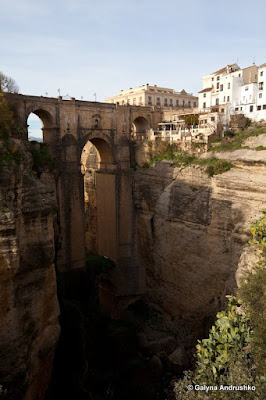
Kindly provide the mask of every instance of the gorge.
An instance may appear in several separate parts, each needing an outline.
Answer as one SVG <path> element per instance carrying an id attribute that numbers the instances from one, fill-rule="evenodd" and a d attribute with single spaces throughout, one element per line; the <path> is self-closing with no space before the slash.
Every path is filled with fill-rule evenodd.
<path id="1" fill-rule="evenodd" d="M 95 399 L 99 389 L 91 377 L 96 373 L 89 361 L 96 363 L 97 355 L 102 363 L 97 371 L 104 369 L 106 376 L 98 385 L 106 384 L 105 391 L 111 391 L 115 376 L 109 374 L 116 356 L 123 361 L 116 364 L 118 376 L 125 365 L 124 354 L 132 361 L 127 375 L 136 374 L 136 380 L 142 381 L 136 370 L 142 371 L 143 382 L 138 385 L 133 379 L 123 376 L 120 381 L 120 398 L 158 398 L 161 387 L 159 383 L 165 371 L 178 375 L 191 364 L 193 350 L 197 339 L 206 336 L 216 314 L 225 304 L 225 295 L 234 293 L 237 285 L 235 276 L 242 251 L 249 238 L 249 227 L 259 217 L 266 204 L 265 194 L 266 190 L 265 172 L 266 150 L 258 151 L 253 149 L 227 154 L 234 167 L 225 173 L 209 177 L 200 165 L 178 167 L 168 161 L 156 162 L 149 168 L 138 167 L 135 162 L 148 156 L 144 149 L 147 145 L 142 138 L 142 117 L 153 127 L 163 116 L 149 107 L 138 108 L 41 98 L 19 95 L 9 95 L 9 101 L 16 111 L 22 128 L 1 141 L 0 255 L 1 277 L 0 383 L 7 391 L 6 398 L 14 400 L 37 400 L 57 398 L 61 388 L 48 387 L 50 382 L 61 379 L 55 366 L 52 374 L 55 350 L 65 352 L 59 330 L 74 328 L 63 325 L 76 321 L 77 330 L 68 340 L 78 340 L 79 345 L 76 350 L 78 370 L 76 379 L 85 390 L 75 394 L 77 398 Z M 33 111 L 43 119 L 44 145 L 27 142 L 26 117 Z M 115 263 L 97 272 L 84 264 L 88 255 L 96 253 Z M 97 303 L 98 295 L 103 309 L 112 319 L 100 318 Z M 65 385 L 65 398 L 73 396 L 70 379 Z M 84 308 L 87 292 L 91 309 Z M 58 361 L 58 353 L 54 361 L 62 368 L 63 362 Z M 148 368 L 152 372 L 145 377 L 144 370 Z M 128 385 L 128 391 L 121 383 L 123 379 Z M 109 368 L 103 368 L 105 362 L 110 363 Z M 70 322 L 63 319 L 71 314 Z M 116 325 L 109 329 L 110 320 Z M 91 337 L 86 336 L 88 331 L 93 331 Z M 128 333 L 121 337 L 121 329 Z M 132 123 L 136 132 L 130 132 Z M 165 148 L 164 142 L 157 145 Z M 97 329 L 90 327 L 97 323 Z"/>

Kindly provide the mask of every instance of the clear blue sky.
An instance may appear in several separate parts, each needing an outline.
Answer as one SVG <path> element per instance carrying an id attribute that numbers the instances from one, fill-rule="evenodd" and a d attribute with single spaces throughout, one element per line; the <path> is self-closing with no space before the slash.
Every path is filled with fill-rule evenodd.
<path id="1" fill-rule="evenodd" d="M 107 97 L 116 94 L 119 90 L 147 83 L 173 88 L 177 90 L 182 88 L 195 94 L 202 88 L 201 77 L 230 63 L 238 61 L 241 67 L 246 67 L 253 62 L 254 56 L 257 65 L 266 62 L 266 2 L 262 0 L 236 2 L 232 1 L 198 0 L 181 1 L 177 0 L 154 1 L 148 0 L 67 0 L 63 1 L 15 0 L 0 0 L 1 13 L 0 36 L 0 71 L 15 78 L 20 88 L 20 92 L 27 94 L 58 96 L 57 88 L 61 88 L 61 94 L 94 101 L 93 93 L 97 92 L 97 100 L 102 101 Z"/>

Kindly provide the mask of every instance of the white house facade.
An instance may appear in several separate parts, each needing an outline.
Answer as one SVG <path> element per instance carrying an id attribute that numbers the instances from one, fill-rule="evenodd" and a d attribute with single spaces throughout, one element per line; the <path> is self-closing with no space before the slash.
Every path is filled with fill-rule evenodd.
<path id="1" fill-rule="evenodd" d="M 265 86 L 266 68 L 266 63 L 258 67 L 254 64 L 246 68 L 241 69 L 236 63 L 227 66 L 209 75 L 203 77 L 203 88 L 199 93 L 199 112 L 204 115 L 199 119 L 206 121 L 206 113 L 219 113 L 215 118 L 225 125 L 229 125 L 231 114 L 243 114 L 251 119 L 255 121 L 266 120 L 266 90 Z"/>

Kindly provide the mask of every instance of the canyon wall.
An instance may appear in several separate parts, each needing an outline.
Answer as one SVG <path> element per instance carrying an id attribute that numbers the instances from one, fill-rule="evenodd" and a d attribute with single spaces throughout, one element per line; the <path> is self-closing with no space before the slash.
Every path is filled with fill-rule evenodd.
<path id="1" fill-rule="evenodd" d="M 169 321 L 178 325 L 184 323 L 187 329 L 184 335 L 184 345 L 206 333 L 217 311 L 223 307 L 226 294 L 232 294 L 236 288 L 235 273 L 243 247 L 249 239 L 249 228 L 252 222 L 261 216 L 261 211 L 266 205 L 265 193 L 266 189 L 265 173 L 266 169 L 263 163 L 251 165 L 238 161 L 238 166 L 225 173 L 210 178 L 199 166 L 191 166 L 184 169 L 174 167 L 169 163 L 163 162 L 149 168 L 140 168 L 135 172 L 134 187 L 134 195 L 137 251 L 140 263 L 146 271 L 146 296 L 151 304 L 155 305 Z"/>
<path id="2" fill-rule="evenodd" d="M 10 160 L 1 164 L 0 173 L 0 284 L 0 316 L 1 320 L 0 335 L 0 382 L 7 393 L 6 398 L 10 400 L 33 400 L 43 399 L 49 382 L 53 363 L 54 351 L 60 332 L 59 321 L 59 309 L 57 297 L 55 267 L 55 239 L 57 204 L 55 193 L 55 181 L 50 173 L 43 173 L 40 180 L 32 170 L 32 158 L 28 150 L 29 144 L 11 138 L 8 143 L 8 153 L 3 141 L 0 153 Z"/>

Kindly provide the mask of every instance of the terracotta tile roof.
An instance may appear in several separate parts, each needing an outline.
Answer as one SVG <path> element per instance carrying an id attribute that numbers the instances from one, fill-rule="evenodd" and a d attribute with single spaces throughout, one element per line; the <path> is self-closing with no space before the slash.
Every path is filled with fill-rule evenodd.
<path id="1" fill-rule="evenodd" d="M 212 90 L 214 88 L 212 87 L 208 88 L 206 88 L 198 92 L 199 93 L 204 93 Z"/>
<path id="2" fill-rule="evenodd" d="M 260 68 L 266 67 L 266 63 L 263 64 L 257 67 Z"/>
<path id="3" fill-rule="evenodd" d="M 235 63 L 233 64 L 229 64 L 221 69 L 217 71 L 212 73 L 211 75 L 222 74 L 224 72 L 226 72 L 227 68 L 229 68 L 235 65 Z"/>

